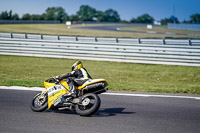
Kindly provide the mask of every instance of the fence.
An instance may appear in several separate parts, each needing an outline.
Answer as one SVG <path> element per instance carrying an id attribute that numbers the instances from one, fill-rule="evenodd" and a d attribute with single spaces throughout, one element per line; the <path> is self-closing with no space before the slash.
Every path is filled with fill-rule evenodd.
<path id="1" fill-rule="evenodd" d="M 86 37 L 64 36 L 43 35 L 33 34 L 2 33 L 0 33 L 0 55 L 8 55 L 31 56 L 43 57 L 64 58 L 75 59 L 98 60 L 105 61 L 128 62 L 134 63 L 157 64 L 175 65 L 196 66 L 200 66 L 200 40 L 182 39 L 143 39 L 121 38 L 116 38 Z"/>
<path id="2" fill-rule="evenodd" d="M 58 24 L 61 22 L 59 21 L 52 21 L 54 20 L 51 21 L 47 20 L 49 21 L 41 20 L 0 20 L 0 24 Z"/>
<path id="3" fill-rule="evenodd" d="M 200 31 L 200 24 L 176 24 L 168 23 L 168 28 L 171 29 L 176 29 L 185 30 L 189 30 Z"/>

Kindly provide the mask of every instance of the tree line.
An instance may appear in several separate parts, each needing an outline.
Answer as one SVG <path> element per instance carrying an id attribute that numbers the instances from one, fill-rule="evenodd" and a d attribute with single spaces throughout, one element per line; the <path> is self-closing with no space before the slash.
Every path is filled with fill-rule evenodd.
<path id="1" fill-rule="evenodd" d="M 130 21 L 122 20 L 121 21 L 120 16 L 116 10 L 110 9 L 103 11 L 96 10 L 96 9 L 87 5 L 81 5 L 79 11 L 76 12 L 76 14 L 70 15 L 68 15 L 62 7 L 50 7 L 45 10 L 45 13 L 41 14 L 42 15 L 36 14 L 31 14 L 27 13 L 25 14 L 20 18 L 18 14 L 16 13 L 14 13 L 13 15 L 12 10 L 8 11 L 4 11 L 0 13 L 0 20 L 54 20 L 62 22 L 60 23 L 67 21 L 84 21 L 103 22 L 117 22 L 136 23 L 144 23 L 146 24 L 153 23 L 155 19 L 151 16 L 148 14 L 144 14 L 136 18 L 132 18 Z M 190 16 L 190 20 L 185 20 L 181 23 L 200 23 L 200 14 L 194 14 Z M 167 18 L 165 18 L 160 20 L 161 24 L 166 25 L 164 24 L 171 23 L 180 23 L 180 22 L 177 17 L 172 17 L 174 16 Z"/>

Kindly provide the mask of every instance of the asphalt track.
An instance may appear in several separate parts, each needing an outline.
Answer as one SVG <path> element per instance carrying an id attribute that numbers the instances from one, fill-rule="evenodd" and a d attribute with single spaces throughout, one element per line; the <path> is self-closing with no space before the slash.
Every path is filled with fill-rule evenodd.
<path id="1" fill-rule="evenodd" d="M 122 32 L 128 32 L 143 33 L 148 33 L 144 31 L 134 31 L 126 30 L 122 30 L 119 28 L 130 27 L 143 27 L 147 25 L 143 24 L 111 24 L 113 25 L 109 24 L 111 25 L 98 25 L 90 26 L 92 25 L 88 26 L 72 26 L 72 28 L 82 29 L 95 30 L 111 31 Z"/>
<path id="2" fill-rule="evenodd" d="M 46 110 L 45 112 L 37 113 L 31 111 L 30 106 L 30 102 L 33 96 L 38 92 L 34 91 L 5 89 L 5 90 L 0 89 L 0 132 L 3 133 L 72 133 L 199 133 L 200 129 L 200 100 L 198 99 L 188 98 L 184 97 L 180 98 L 176 97 L 153 97 L 135 96 L 113 95 L 100 95 L 102 102 L 101 106 L 99 110 L 96 114 L 91 117 L 82 117 L 78 115 L 73 111 L 69 111 L 65 110 L 61 111 Z"/>
<path id="3" fill-rule="evenodd" d="M 106 25 L 94 25 L 86 26 L 88 25 L 82 26 L 73 26 L 70 28 L 82 29 L 93 30 L 108 31 L 123 32 L 137 33 L 146 34 L 155 34 L 170 35 L 188 35 L 186 34 L 180 33 L 164 32 L 148 31 L 139 31 L 127 30 L 123 30 L 120 28 L 129 27 L 144 27 L 147 25 L 145 24 L 112 24 L 108 25 L 104 24 Z"/>
<path id="4" fill-rule="evenodd" d="M 71 26 L 75 28 L 80 28 L 85 29 L 83 28 L 87 29 L 100 30 L 115 31 L 120 31 L 119 28 L 130 27 L 143 27 L 147 25 L 143 24 L 112 24 L 108 25 L 104 24 L 106 25 L 94 25 L 86 26 L 88 25 L 84 26 Z"/>

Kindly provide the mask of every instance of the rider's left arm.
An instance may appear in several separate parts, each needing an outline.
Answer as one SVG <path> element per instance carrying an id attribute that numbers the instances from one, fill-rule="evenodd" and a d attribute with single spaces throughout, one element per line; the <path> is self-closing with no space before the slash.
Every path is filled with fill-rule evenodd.
<path id="1" fill-rule="evenodd" d="M 72 73 L 67 73 L 62 75 L 58 77 L 58 81 L 59 80 L 65 79 L 69 77 L 74 77 L 74 71 L 70 72 Z"/>

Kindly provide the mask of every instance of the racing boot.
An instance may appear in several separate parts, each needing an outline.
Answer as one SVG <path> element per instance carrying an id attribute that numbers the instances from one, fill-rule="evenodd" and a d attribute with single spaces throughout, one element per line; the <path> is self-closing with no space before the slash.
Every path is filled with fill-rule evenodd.
<path id="1" fill-rule="evenodd" d="M 70 96 L 74 97 L 78 96 L 76 94 L 76 90 L 74 85 L 70 86 L 70 92 L 71 92 Z"/>
<path id="2" fill-rule="evenodd" d="M 74 86 L 69 86 L 70 92 L 70 93 L 64 95 L 64 98 L 71 97 L 76 97 L 76 90 Z"/>

